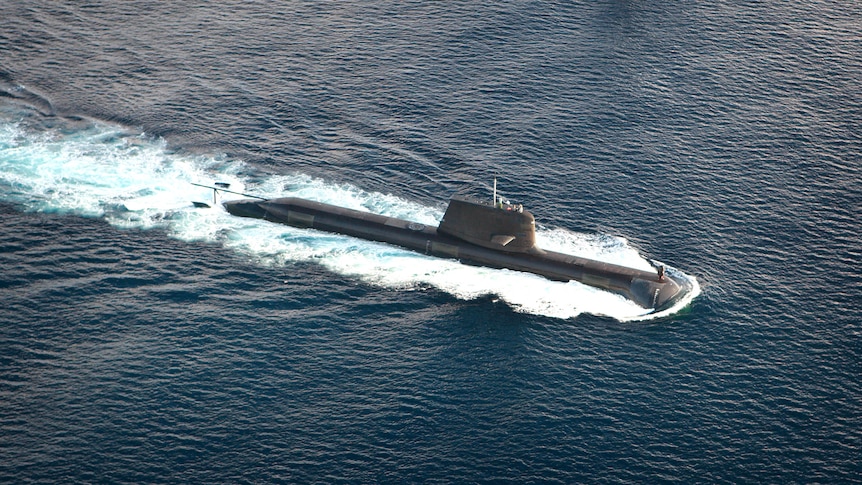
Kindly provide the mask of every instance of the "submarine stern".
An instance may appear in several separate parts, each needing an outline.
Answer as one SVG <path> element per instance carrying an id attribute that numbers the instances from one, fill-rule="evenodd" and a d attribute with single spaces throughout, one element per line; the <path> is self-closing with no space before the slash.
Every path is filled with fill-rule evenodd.
<path id="1" fill-rule="evenodd" d="M 222 204 L 229 213 L 236 216 L 262 219 L 266 219 L 266 210 L 260 205 L 259 200 L 241 199 L 243 200 L 238 200 L 228 201 Z"/>

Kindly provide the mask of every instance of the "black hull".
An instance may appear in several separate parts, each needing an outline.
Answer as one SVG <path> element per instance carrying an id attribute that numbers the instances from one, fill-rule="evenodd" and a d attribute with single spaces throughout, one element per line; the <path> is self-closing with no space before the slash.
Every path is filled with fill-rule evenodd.
<path id="1" fill-rule="evenodd" d="M 297 198 L 282 198 L 267 200 L 242 200 L 225 202 L 224 207 L 233 215 L 263 219 L 302 228 L 311 228 L 399 246 L 432 256 L 455 259 L 468 264 L 534 273 L 556 281 L 576 281 L 620 294 L 643 307 L 657 312 L 669 308 L 686 294 L 689 289 L 686 281 L 678 280 L 667 274 L 660 278 L 656 272 L 644 271 L 559 253 L 537 249 L 528 253 L 514 253 L 481 247 L 437 232 L 437 228 L 413 222 Z"/>

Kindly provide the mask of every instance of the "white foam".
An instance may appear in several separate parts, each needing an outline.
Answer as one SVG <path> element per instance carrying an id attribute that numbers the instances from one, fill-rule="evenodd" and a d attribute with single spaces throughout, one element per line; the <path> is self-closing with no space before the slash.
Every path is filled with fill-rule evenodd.
<path id="1" fill-rule="evenodd" d="M 20 123 L 0 123 L 0 185 L 3 189 L 3 199 L 37 211 L 61 212 L 103 218 L 117 227 L 146 229 L 160 226 L 181 241 L 197 240 L 221 244 L 248 256 L 259 264 L 283 266 L 302 261 L 314 261 L 339 274 L 349 275 L 382 287 L 405 289 L 433 287 L 465 300 L 493 294 L 519 312 L 569 319 L 583 312 L 607 316 L 623 321 L 660 317 L 617 295 L 573 282 L 565 283 L 553 282 L 532 274 L 462 265 L 454 261 L 433 258 L 391 246 L 317 231 L 298 229 L 258 220 L 232 217 L 218 206 L 205 210 L 192 207 L 190 200 L 211 202 L 213 192 L 189 183 L 231 182 L 231 190 L 248 191 L 266 197 L 296 196 L 434 225 L 440 221 L 442 211 L 390 195 L 364 191 L 352 184 L 336 184 L 297 173 L 254 179 L 238 176 L 244 164 L 171 153 L 163 141 L 129 133 L 118 127 L 102 124 L 69 133 L 57 131 L 30 131 Z M 539 244 L 543 248 L 648 270 L 652 266 L 620 237 L 581 234 L 559 229 L 547 229 L 536 234 Z M 663 314 L 675 313 L 697 295 L 693 292 L 686 301 Z M 242 198 L 238 195 L 224 194 L 225 199 Z"/>

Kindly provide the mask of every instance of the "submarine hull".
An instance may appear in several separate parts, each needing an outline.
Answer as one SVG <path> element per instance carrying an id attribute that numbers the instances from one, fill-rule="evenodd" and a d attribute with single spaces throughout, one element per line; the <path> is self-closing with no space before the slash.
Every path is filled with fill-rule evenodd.
<path id="1" fill-rule="evenodd" d="M 436 257 L 455 259 L 467 264 L 534 273 L 556 281 L 576 281 L 622 295 L 644 308 L 657 312 L 668 308 L 678 301 L 688 290 L 687 282 L 668 275 L 659 276 L 656 272 L 645 271 L 536 248 L 530 252 L 507 252 L 479 246 L 438 232 L 437 228 L 409 221 L 298 198 L 281 198 L 265 200 L 238 200 L 223 202 L 227 211 L 235 216 L 257 218 L 301 228 L 309 228 L 392 244 Z"/>

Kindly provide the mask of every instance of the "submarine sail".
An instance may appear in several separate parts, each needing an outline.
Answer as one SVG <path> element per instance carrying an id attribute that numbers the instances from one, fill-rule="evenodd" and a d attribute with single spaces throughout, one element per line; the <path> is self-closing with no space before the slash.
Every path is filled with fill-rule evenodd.
<path id="1" fill-rule="evenodd" d="M 226 201 L 222 204 L 231 215 L 257 218 L 301 228 L 308 228 L 396 245 L 427 255 L 458 260 L 466 264 L 534 273 L 555 281 L 575 281 L 622 295 L 644 308 L 657 312 L 670 308 L 691 290 L 690 282 L 666 273 L 663 267 L 657 267 L 655 272 L 640 270 L 542 249 L 535 244 L 535 217 L 521 205 L 498 200 L 495 194 L 493 203 L 467 197 L 455 196 L 451 198 L 445 214 L 437 228 L 415 222 L 294 197 L 269 199 L 256 198 Z"/>

